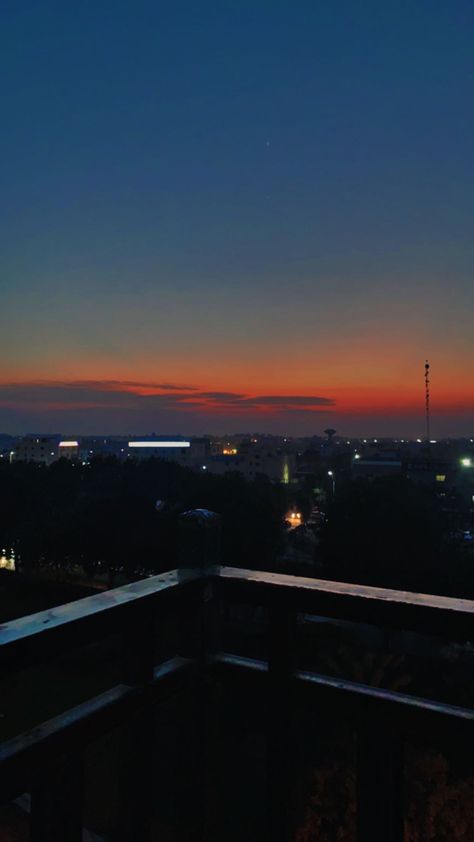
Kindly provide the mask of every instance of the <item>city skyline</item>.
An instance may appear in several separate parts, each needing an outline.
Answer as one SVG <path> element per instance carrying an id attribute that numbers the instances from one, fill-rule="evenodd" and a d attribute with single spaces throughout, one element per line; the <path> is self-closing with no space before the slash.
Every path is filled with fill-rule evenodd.
<path id="1" fill-rule="evenodd" d="M 105 2 L 75 7 L 48 0 L 8 5 L 2 12 L 0 59 L 4 131 L 0 139 L 2 167 L 1 291 L 0 430 L 9 433 L 72 431 L 85 434 L 173 430 L 194 434 L 252 428 L 290 435 L 312 435 L 331 425 L 346 435 L 421 436 L 424 432 L 423 363 L 427 356 L 432 364 L 432 437 L 473 435 L 474 411 L 472 307 L 474 303 L 472 218 L 474 209 L 472 4 L 370 2 L 341 4 L 268 2 L 182 4 L 164 9 L 148 0 L 115 3 L 113 16 Z"/>

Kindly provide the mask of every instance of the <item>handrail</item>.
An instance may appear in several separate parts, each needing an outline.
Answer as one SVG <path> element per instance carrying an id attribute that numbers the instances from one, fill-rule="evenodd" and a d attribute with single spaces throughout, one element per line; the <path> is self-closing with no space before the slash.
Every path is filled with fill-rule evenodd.
<path id="1" fill-rule="evenodd" d="M 260 604 L 264 604 L 270 600 L 278 600 L 293 610 L 344 620 L 373 624 L 381 626 L 457 637 L 464 636 L 466 640 L 474 637 L 474 600 L 461 599 L 431 594 L 419 593 L 320 579 L 239 568 L 221 567 L 218 574 L 218 590 L 223 596 L 232 595 L 234 599 Z"/>
<path id="2" fill-rule="evenodd" d="M 466 630 L 474 634 L 474 600 L 460 599 L 438 595 L 419 593 L 241 568 L 221 567 L 208 572 L 222 593 L 232 592 L 237 596 L 241 594 L 253 602 L 265 601 L 262 597 L 269 594 L 288 599 L 297 611 L 309 608 L 325 616 L 369 622 L 374 616 L 374 610 L 385 612 L 388 623 L 407 627 L 406 622 L 429 634 L 431 623 L 436 631 Z M 32 641 L 39 636 L 57 634 L 98 619 L 105 620 L 112 613 L 115 618 L 129 607 L 157 597 L 161 594 L 200 581 L 203 576 L 200 570 L 180 570 L 176 569 L 155 576 L 17 619 L 0 625 L 0 658 L 6 649 Z M 412 621 L 417 612 L 420 619 Z"/>
<path id="3" fill-rule="evenodd" d="M 2 800 L 15 797 L 31 784 L 31 780 L 45 765 L 49 757 L 57 753 L 71 753 L 130 717 L 138 706 L 145 710 L 186 686 L 193 672 L 193 662 L 176 656 L 155 669 L 153 679 L 144 692 L 139 688 L 123 684 L 117 685 L 35 727 L 0 744 L 0 766 L 2 773 Z"/>
<path id="4" fill-rule="evenodd" d="M 449 597 L 440 595 L 412 592 L 331 580 L 256 570 L 230 567 L 221 567 L 217 574 L 221 578 L 258 584 L 280 588 L 296 588 L 300 590 L 312 592 L 316 591 L 371 600 L 382 600 L 383 602 L 408 604 L 413 606 L 434 608 L 446 611 L 458 611 L 469 614 L 474 615 L 474 600 Z"/>
<path id="5" fill-rule="evenodd" d="M 203 578 L 200 571 L 175 569 L 168 572 L 116 588 L 10 621 L 0 625 L 0 660 L 4 665 L 7 660 L 18 668 L 21 660 L 28 661 L 31 655 L 35 657 L 49 656 L 66 649 L 73 643 L 87 643 L 89 639 L 99 635 L 102 628 L 107 628 L 107 634 L 119 629 L 125 616 L 159 598 L 195 584 Z"/>
<path id="6" fill-rule="evenodd" d="M 295 688 L 303 688 L 318 695 L 320 703 L 325 702 L 332 713 L 343 712 L 345 720 L 357 719 L 363 708 L 368 719 L 380 713 L 392 721 L 393 726 L 421 737 L 427 730 L 436 731 L 441 739 L 447 727 L 452 735 L 457 728 L 459 734 L 472 736 L 474 732 L 474 709 L 454 705 L 362 683 L 342 678 L 319 674 L 309 670 L 293 669 L 288 678 Z M 267 661 L 218 651 L 211 657 L 211 666 L 219 673 L 244 677 L 250 681 L 253 677 L 265 679 L 269 673 L 269 665 Z"/>
<path id="7" fill-rule="evenodd" d="M 42 829 L 33 839 L 57 838 L 80 842 L 82 835 L 82 812 L 79 782 L 84 746 L 94 733 L 104 733 L 113 721 L 127 725 L 132 747 L 124 758 L 121 807 L 126 811 L 121 820 L 122 838 L 150 839 L 149 825 L 152 800 L 150 789 L 152 747 L 150 736 L 152 709 L 162 692 L 192 687 L 199 701 L 202 722 L 206 712 L 206 675 L 233 674 L 263 683 L 270 696 L 268 710 L 268 759 L 270 839 L 285 842 L 287 779 L 291 762 L 291 711 L 294 691 L 308 693 L 319 713 L 332 712 L 355 721 L 358 737 L 358 838 L 364 842 L 400 842 L 403 837 L 403 810 L 400 802 L 403 776 L 402 744 L 406 734 L 416 732 L 434 740 L 454 737 L 461 744 L 472 735 L 474 711 L 296 669 L 294 658 L 294 631 L 298 612 L 374 625 L 468 639 L 473 636 L 474 601 L 259 571 L 225 567 L 206 569 L 176 570 L 0 625 L 0 660 L 15 669 L 53 656 L 61 651 L 120 632 L 124 668 L 121 684 L 4 745 L 0 753 L 0 769 L 14 772 L 4 795 L 25 780 L 32 781 L 35 823 Z M 207 612 L 212 598 L 268 607 L 269 660 L 257 661 L 209 649 L 215 645 L 210 634 L 214 612 Z M 160 614 L 176 608 L 175 598 L 181 600 L 182 618 L 197 621 L 187 629 L 195 660 L 186 660 L 190 652 L 173 651 L 171 660 L 156 668 L 153 636 L 155 623 Z M 71 745 L 73 754 L 49 772 L 48 786 L 43 785 L 41 761 L 50 749 L 55 760 Z M 53 795 L 59 791 L 64 807 L 58 814 Z M 202 751 L 205 728 L 199 738 Z M 141 812 L 134 807 L 140 800 Z"/>

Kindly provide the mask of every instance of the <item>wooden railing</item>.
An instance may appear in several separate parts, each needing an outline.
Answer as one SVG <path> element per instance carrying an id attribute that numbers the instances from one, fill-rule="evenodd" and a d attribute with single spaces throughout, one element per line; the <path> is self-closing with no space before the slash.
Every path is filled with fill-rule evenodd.
<path id="1" fill-rule="evenodd" d="M 474 731 L 474 711 L 302 670 L 297 666 L 295 630 L 298 616 L 304 613 L 359 623 L 369 623 L 386 630 L 402 629 L 467 641 L 473 634 L 474 602 L 250 570 L 216 567 L 205 570 L 177 570 L 5 624 L 0 630 L 0 656 L 3 676 L 50 660 L 73 649 L 115 635 L 121 640 L 122 680 L 104 692 L 9 740 L 0 747 L 0 792 L 4 802 L 24 792 L 31 793 L 31 842 L 80 842 L 83 831 L 84 751 L 88 744 L 118 725 L 126 730 L 119 769 L 119 819 L 114 839 L 151 841 L 153 790 L 151 722 L 158 705 L 166 698 L 187 689 L 200 712 L 195 721 L 203 727 L 202 739 L 197 741 L 198 762 L 201 772 L 193 803 L 186 806 L 194 811 L 194 840 L 206 840 L 205 796 L 206 774 L 213 753 L 206 743 L 209 681 L 237 681 L 251 692 L 258 686 L 269 694 L 267 730 L 268 841 L 287 842 L 291 839 L 288 796 L 292 754 L 290 716 L 301 697 L 309 698 L 319 716 L 328 711 L 353 725 L 357 734 L 357 837 L 360 842 L 402 842 L 404 821 L 403 786 L 405 740 L 422 737 L 433 745 L 470 745 Z M 247 604 L 267 610 L 268 659 L 247 658 L 221 649 L 219 629 L 221 605 Z M 160 644 L 165 618 L 173 617 L 179 630 L 170 652 Z"/>

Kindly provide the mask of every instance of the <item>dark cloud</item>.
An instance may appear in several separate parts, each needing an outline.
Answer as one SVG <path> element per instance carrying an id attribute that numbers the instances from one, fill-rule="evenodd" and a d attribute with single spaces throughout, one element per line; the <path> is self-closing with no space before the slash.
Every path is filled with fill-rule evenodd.
<path id="1" fill-rule="evenodd" d="M 305 396 L 295 395 L 277 396 L 273 395 L 267 396 L 263 395 L 255 396 L 240 393 L 222 392 L 198 392 L 185 399 L 185 403 L 216 408 L 231 408 L 239 411 L 252 410 L 263 411 L 272 409 L 276 412 L 281 411 L 314 411 L 319 407 L 330 407 L 335 405 L 334 400 L 319 396 Z"/>
<path id="2" fill-rule="evenodd" d="M 199 397 L 206 399 L 218 401 L 232 402 L 236 400 L 242 400 L 245 396 L 240 393 L 228 392 L 221 392 L 203 391 L 199 391 Z"/>
<path id="3" fill-rule="evenodd" d="M 71 389 L 79 389 L 84 388 L 96 391 L 132 391 L 135 389 L 143 389 L 185 392 L 192 392 L 196 391 L 196 387 L 186 385 L 167 382 L 163 383 L 123 380 L 86 380 L 64 381 L 34 380 L 24 384 L 30 387 L 50 387 L 59 388 L 62 386 Z M 4 384 L 15 388 L 23 384 Z M 0 385 L 0 389 L 5 387 Z"/>
<path id="4" fill-rule="evenodd" d="M 208 392 L 177 384 L 161 383 L 144 383 L 140 381 L 120 380 L 95 380 L 49 381 L 45 380 L 26 383 L 10 383 L 0 384 L 0 402 L 17 402 L 21 403 L 34 401 L 47 404 L 51 402 L 71 401 L 75 406 L 78 402 L 107 404 L 116 401 L 142 400 L 173 401 L 180 405 L 195 404 L 210 406 L 228 405 L 246 407 L 305 407 L 334 406 L 334 400 L 313 395 L 250 395 L 239 392 Z"/>
<path id="5" fill-rule="evenodd" d="M 336 402 L 332 399 L 318 396 L 258 396 L 251 398 L 246 398 L 245 400 L 257 405 L 276 406 L 282 405 L 296 407 L 334 406 Z"/>
<path id="6" fill-rule="evenodd" d="M 6 383 L 0 386 L 0 429 L 10 427 L 13 418 L 21 418 L 21 427 L 28 429 L 74 429 L 78 431 L 102 428 L 114 432 L 128 432 L 134 429 L 154 429 L 165 424 L 168 430 L 179 429 L 181 425 L 198 430 L 205 424 L 209 428 L 213 427 L 213 419 L 218 418 L 230 426 L 237 419 L 258 422 L 259 417 L 265 416 L 267 420 L 274 417 L 314 415 L 334 405 L 332 399 L 313 395 L 251 395 L 238 392 L 217 392 L 204 391 L 175 383 L 157 383 L 123 380 L 79 380 L 75 381 L 34 381 L 27 383 Z"/>

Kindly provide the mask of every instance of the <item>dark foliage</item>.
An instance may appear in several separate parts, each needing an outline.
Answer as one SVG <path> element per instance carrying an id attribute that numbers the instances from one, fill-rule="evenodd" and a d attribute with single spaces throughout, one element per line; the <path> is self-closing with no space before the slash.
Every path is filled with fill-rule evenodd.
<path id="1" fill-rule="evenodd" d="M 322 530 L 320 550 L 328 578 L 395 588 L 470 597 L 474 597 L 474 580 L 471 555 L 461 548 L 455 538 L 455 516 L 444 500 L 436 496 L 431 489 L 416 485 L 402 478 L 382 478 L 374 481 L 361 480 L 345 485 L 328 508 L 326 524 Z"/>
<path id="2" fill-rule="evenodd" d="M 43 562 L 60 566 L 68 562 L 81 562 L 90 574 L 100 565 L 112 571 L 120 569 L 131 575 L 168 569 L 175 566 L 179 542 L 179 514 L 186 510 L 202 506 L 217 512 L 222 516 L 222 555 L 224 563 L 246 567 L 268 567 L 274 559 L 281 537 L 281 525 L 286 505 L 285 490 L 261 478 L 250 484 L 236 474 L 219 477 L 187 470 L 174 463 L 157 459 L 135 462 L 108 458 L 93 460 L 88 466 L 61 460 L 48 467 L 31 463 L 0 464 L 0 545 L 15 547 L 24 570 L 35 568 Z M 164 509 L 158 512 L 154 506 L 157 500 L 165 501 Z"/>

